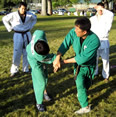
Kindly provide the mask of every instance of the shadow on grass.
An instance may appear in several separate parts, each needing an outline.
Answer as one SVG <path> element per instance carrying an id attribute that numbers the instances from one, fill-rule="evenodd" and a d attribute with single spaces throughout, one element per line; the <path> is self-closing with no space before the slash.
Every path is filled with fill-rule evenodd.
<path id="1" fill-rule="evenodd" d="M 116 29 L 116 20 L 114 20 L 112 25 L 112 29 Z"/>
<path id="2" fill-rule="evenodd" d="M 47 86 L 48 92 L 52 92 L 53 97 L 55 97 L 55 100 L 58 100 L 62 98 L 62 97 L 66 97 L 71 94 L 74 93 L 76 94 L 76 85 L 74 80 L 73 73 L 72 65 L 65 65 L 62 67 L 63 68 L 59 70 L 58 73 L 53 74 L 55 75 L 50 76 L 50 79 L 48 81 L 48 88 Z M 67 69 L 68 67 L 68 70 L 61 71 L 65 68 Z M 54 82 L 56 82 L 56 85 L 54 85 Z M 71 88 L 74 86 L 75 86 L 75 88 Z M 59 81 L 61 82 L 58 82 Z M 65 92 L 67 93 L 64 93 Z"/>
<path id="3" fill-rule="evenodd" d="M 24 109 L 26 105 L 30 105 L 34 103 L 32 102 L 36 102 L 35 101 L 34 93 L 30 92 L 31 91 L 33 90 L 32 84 L 31 80 L 30 75 L 25 75 L 22 73 L 21 72 L 20 76 L 17 76 L 13 78 L 4 78 L 0 80 L 1 84 L 0 82 L 0 88 L 2 91 L 0 94 L 0 103 L 1 101 L 0 106 L 1 110 L 0 111 L 0 115 L 3 116 L 8 113 L 11 112 L 12 112 L 18 109 Z"/>
<path id="4" fill-rule="evenodd" d="M 98 105 L 103 99 L 106 100 L 107 100 L 111 93 L 112 94 L 115 90 L 116 92 L 115 82 L 116 84 L 116 79 L 115 79 L 111 81 L 110 81 L 107 83 L 105 83 L 93 89 L 89 90 L 90 94 L 93 93 L 91 94 L 95 94 L 97 92 L 101 92 L 102 90 L 108 88 L 104 94 L 102 94 L 95 98 L 91 101 L 93 110 L 97 105 L 98 107 Z M 109 87 L 110 87 L 109 89 L 108 87 Z"/>
<path id="5" fill-rule="evenodd" d="M 21 109 L 25 109 L 26 106 L 34 105 L 36 105 L 35 96 L 33 90 L 33 88 L 31 76 L 30 74 L 26 75 L 24 73 L 20 73 L 20 74 L 13 78 L 8 78 L 8 77 L 0 79 L 0 87 L 2 91 L 0 94 L 0 103 L 1 101 L 0 108 L 3 110 L 0 110 L 0 115 L 3 116 L 7 115 L 10 112 L 17 111 L 15 110 Z M 50 102 L 45 101 L 43 102 L 46 106 L 51 105 L 53 105 L 55 100 L 58 100 L 71 94 L 72 93 L 74 93 L 74 89 L 70 90 L 64 94 L 62 94 L 65 90 L 69 89 L 73 86 L 75 85 L 73 80 L 72 77 L 70 77 L 62 82 L 57 84 L 59 77 L 62 78 L 69 75 L 72 71 L 70 67 L 69 70 L 68 70 L 63 73 L 60 71 L 58 72 L 61 72 L 56 75 L 54 75 L 48 80 L 51 84 L 52 83 L 55 81 L 56 85 L 55 86 L 48 84 L 48 88 L 47 86 L 48 91 L 53 92 L 50 94 L 54 97 L 56 97 L 56 95 L 59 95 L 58 98 L 56 98 Z M 52 72 L 51 68 L 50 71 Z M 56 76 L 55 77 L 55 78 L 52 77 Z M 31 93 L 28 92 L 32 91 L 31 92 Z M 37 108 L 35 106 L 33 107 Z"/>
<path id="6" fill-rule="evenodd" d="M 112 45 L 111 47 L 110 45 L 110 54 L 116 53 L 115 49 L 116 51 L 116 45 Z"/>

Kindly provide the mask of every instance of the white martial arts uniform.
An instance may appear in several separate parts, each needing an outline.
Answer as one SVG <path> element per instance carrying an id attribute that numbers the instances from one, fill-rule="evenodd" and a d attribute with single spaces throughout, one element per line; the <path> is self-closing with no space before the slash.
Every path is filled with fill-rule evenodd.
<path id="1" fill-rule="evenodd" d="M 17 73 L 19 69 L 20 60 L 21 56 L 22 53 L 23 55 L 23 72 L 27 72 L 29 71 L 28 68 L 28 63 L 27 58 L 26 47 L 29 42 L 30 42 L 31 38 L 31 34 L 29 30 L 31 30 L 36 22 L 37 20 L 37 19 L 36 15 L 33 14 L 27 11 L 26 14 L 25 20 L 24 22 L 22 21 L 18 11 L 11 13 L 3 17 L 3 19 L 2 19 L 5 26 L 8 31 L 9 32 L 13 30 L 15 31 L 13 32 L 15 32 L 13 37 L 14 45 L 13 56 L 13 60 L 11 68 L 11 74 Z"/>
<path id="2" fill-rule="evenodd" d="M 103 62 L 103 66 L 102 73 L 103 78 L 108 78 L 109 76 L 109 45 L 110 47 L 108 37 L 109 36 L 109 32 L 111 28 L 113 20 L 113 18 L 114 14 L 110 11 L 105 9 L 103 11 L 103 15 L 101 16 L 99 20 L 98 19 L 97 13 L 96 15 L 91 17 L 90 19 L 91 23 L 91 30 L 99 37 L 101 44 L 102 45 L 98 48 L 97 55 L 97 62 L 95 74 L 97 75 L 98 73 L 98 59 L 100 55 L 101 57 Z"/>

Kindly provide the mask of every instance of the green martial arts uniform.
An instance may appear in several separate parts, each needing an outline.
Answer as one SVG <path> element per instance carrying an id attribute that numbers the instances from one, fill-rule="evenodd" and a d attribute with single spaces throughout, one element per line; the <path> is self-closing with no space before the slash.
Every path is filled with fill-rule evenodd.
<path id="1" fill-rule="evenodd" d="M 47 75 L 47 70 L 45 64 L 51 64 L 55 58 L 57 56 L 53 54 L 41 55 L 39 55 L 34 49 L 34 47 L 35 43 L 39 40 L 45 41 L 47 43 L 46 37 L 44 32 L 40 30 L 36 30 L 33 35 L 31 42 L 29 44 L 26 49 L 27 53 L 27 58 L 32 70 L 31 72 L 33 84 L 34 91 L 36 99 L 37 104 L 42 104 L 44 91 L 46 87 L 47 83 L 48 76 Z"/>
<path id="2" fill-rule="evenodd" d="M 78 38 L 75 32 L 75 28 L 73 28 L 67 35 L 64 40 L 59 49 L 58 48 L 58 52 L 62 53 L 63 56 L 67 50 L 68 50 L 71 45 L 73 46 L 74 51 L 76 55 L 75 56 L 76 64 L 74 66 L 74 74 L 76 70 L 76 65 L 81 66 L 78 74 L 76 78 L 76 83 L 78 95 L 78 99 L 82 108 L 88 106 L 87 94 L 87 90 L 88 90 L 91 84 L 90 73 L 90 71 L 93 79 L 94 75 L 94 72 L 96 64 L 96 60 L 97 50 L 100 45 L 99 39 L 98 38 L 94 33 L 90 31 L 90 32 L 82 44 L 81 46 L 80 40 L 81 41 L 79 36 Z M 88 67 L 89 65 L 89 69 Z"/>

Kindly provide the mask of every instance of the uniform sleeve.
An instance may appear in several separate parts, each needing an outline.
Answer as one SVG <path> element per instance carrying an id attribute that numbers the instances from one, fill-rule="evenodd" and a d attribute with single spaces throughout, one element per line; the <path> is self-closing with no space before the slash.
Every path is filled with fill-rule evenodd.
<path id="1" fill-rule="evenodd" d="M 12 27 L 10 23 L 10 22 L 13 18 L 13 13 L 11 13 L 7 15 L 2 18 L 2 20 L 5 26 L 8 31 L 8 32 L 12 31 Z"/>
<path id="2" fill-rule="evenodd" d="M 49 64 L 53 63 L 54 59 L 55 61 L 56 55 L 57 54 L 48 54 L 45 59 L 42 60 L 41 63 Z"/>
<path id="3" fill-rule="evenodd" d="M 114 16 L 114 15 L 111 11 L 104 9 L 104 14 L 106 18 L 106 27 L 105 27 L 107 30 L 106 34 L 107 33 L 111 30 L 109 29 L 111 29 Z"/>
<path id="4" fill-rule="evenodd" d="M 96 38 L 92 39 L 97 41 L 94 41 L 89 42 L 89 43 L 85 48 L 84 46 L 85 50 L 80 53 L 78 53 L 75 57 L 75 59 L 78 65 L 82 65 L 87 62 L 91 60 L 92 58 L 96 56 L 97 52 L 98 47 L 99 49 L 100 43 L 100 42 L 98 38 L 97 39 L 97 40 L 95 39 Z"/>
<path id="5" fill-rule="evenodd" d="M 62 53 L 63 56 L 70 47 L 73 43 L 73 33 L 75 33 L 71 30 L 66 36 L 63 42 L 60 47 L 59 46 L 58 52 Z"/>
<path id="6" fill-rule="evenodd" d="M 33 14 L 32 14 L 31 18 L 31 22 L 30 29 L 31 30 L 36 23 L 37 21 L 37 16 Z"/>

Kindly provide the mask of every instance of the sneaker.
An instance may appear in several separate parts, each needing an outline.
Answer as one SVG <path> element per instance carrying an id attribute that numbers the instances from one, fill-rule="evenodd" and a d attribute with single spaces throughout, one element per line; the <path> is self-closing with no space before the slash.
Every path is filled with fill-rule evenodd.
<path id="1" fill-rule="evenodd" d="M 87 113 L 91 111 L 90 106 L 89 106 L 82 108 L 75 112 L 75 114 L 82 114 Z"/>
<path id="2" fill-rule="evenodd" d="M 52 99 L 51 100 L 50 96 L 47 95 L 49 94 L 44 94 L 44 99 L 47 101 L 51 101 Z"/>
<path id="3" fill-rule="evenodd" d="M 39 111 L 42 112 L 46 111 L 46 110 L 43 104 L 37 104 L 36 106 Z"/>

